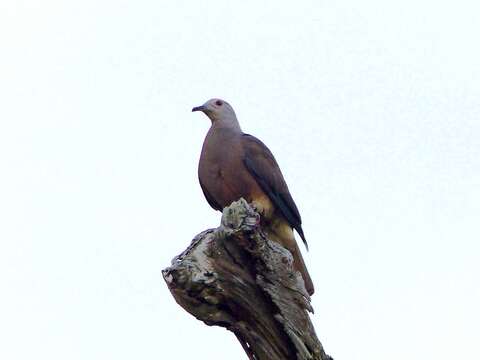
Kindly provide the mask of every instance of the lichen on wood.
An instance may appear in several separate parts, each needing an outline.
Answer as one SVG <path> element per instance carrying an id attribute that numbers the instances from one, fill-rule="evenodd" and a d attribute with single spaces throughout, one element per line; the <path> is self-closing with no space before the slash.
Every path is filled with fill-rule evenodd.
<path id="1" fill-rule="evenodd" d="M 279 244 L 268 239 L 262 231 L 259 223 L 259 216 L 245 200 L 240 199 L 224 209 L 220 227 L 204 231 L 196 236 L 188 248 L 172 260 L 172 265 L 162 271 L 164 279 L 177 303 L 194 316 L 208 325 L 222 326 L 233 332 L 243 347 L 249 359 L 268 360 L 304 360 L 308 359 L 321 360 L 332 359 L 325 352 L 317 336 L 308 314 L 313 311 L 301 275 L 292 268 L 292 254 Z"/>

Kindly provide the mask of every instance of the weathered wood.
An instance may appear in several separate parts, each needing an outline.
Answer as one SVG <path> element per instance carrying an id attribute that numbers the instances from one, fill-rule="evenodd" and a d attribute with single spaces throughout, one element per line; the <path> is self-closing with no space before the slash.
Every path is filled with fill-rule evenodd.
<path id="1" fill-rule="evenodd" d="M 249 358 L 260 360 L 314 359 L 324 360 L 331 359 L 324 351 L 308 315 L 308 311 L 313 312 L 309 297 L 300 274 L 294 271 L 290 252 L 277 243 L 266 238 L 259 226 L 259 216 L 245 200 L 241 199 L 224 209 L 221 225 L 218 229 L 206 230 L 195 237 L 189 247 L 181 254 L 173 259 L 171 266 L 163 270 L 163 276 L 175 300 L 187 311 L 208 325 L 218 325 L 234 332 Z"/>

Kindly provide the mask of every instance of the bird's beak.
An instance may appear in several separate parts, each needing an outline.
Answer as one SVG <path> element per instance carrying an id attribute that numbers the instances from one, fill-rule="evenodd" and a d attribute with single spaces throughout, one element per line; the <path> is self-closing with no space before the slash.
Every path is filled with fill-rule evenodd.
<path id="1" fill-rule="evenodd" d="M 204 112 L 206 109 L 204 105 L 200 105 L 202 106 L 199 106 L 192 108 L 192 112 L 199 111 L 200 111 Z"/>

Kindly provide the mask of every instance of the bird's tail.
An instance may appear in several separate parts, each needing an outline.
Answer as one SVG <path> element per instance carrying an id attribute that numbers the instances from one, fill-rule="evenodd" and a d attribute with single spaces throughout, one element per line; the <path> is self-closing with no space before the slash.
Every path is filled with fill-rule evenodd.
<path id="1" fill-rule="evenodd" d="M 313 295 L 314 291 L 314 287 L 313 282 L 311 278 L 307 269 L 300 250 L 294 236 L 293 230 L 289 224 L 283 220 L 276 222 L 272 224 L 269 232 L 271 232 L 270 237 L 274 240 L 278 242 L 290 251 L 293 257 L 293 265 L 296 271 L 300 272 L 304 281 L 305 287 L 309 295 Z"/>
<path id="2" fill-rule="evenodd" d="M 296 241 L 294 243 L 294 249 L 288 249 L 291 251 L 293 258 L 294 262 L 293 264 L 296 270 L 300 272 L 302 275 L 305 285 L 305 287 L 310 296 L 313 295 L 314 291 L 314 287 L 313 282 L 311 278 L 307 269 L 301 253 Z"/>

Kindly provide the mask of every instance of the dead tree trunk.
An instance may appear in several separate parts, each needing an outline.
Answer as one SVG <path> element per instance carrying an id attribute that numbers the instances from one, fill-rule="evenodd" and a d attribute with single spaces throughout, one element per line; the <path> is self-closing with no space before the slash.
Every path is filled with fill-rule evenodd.
<path id="1" fill-rule="evenodd" d="M 301 275 L 292 269 L 292 257 L 290 252 L 277 243 L 267 239 L 258 225 L 259 215 L 242 199 L 224 209 L 220 228 L 207 230 L 196 236 L 189 247 L 181 254 L 174 258 L 171 266 L 163 270 L 163 277 L 177 303 L 194 316 L 208 325 L 218 325 L 234 332 L 250 359 L 265 360 L 298 360 L 315 359 L 324 360 L 331 359 L 325 352 L 316 335 L 307 311 L 313 312 Z"/>

